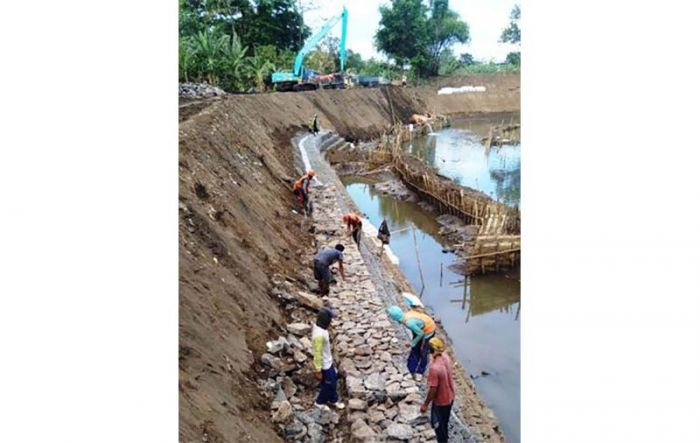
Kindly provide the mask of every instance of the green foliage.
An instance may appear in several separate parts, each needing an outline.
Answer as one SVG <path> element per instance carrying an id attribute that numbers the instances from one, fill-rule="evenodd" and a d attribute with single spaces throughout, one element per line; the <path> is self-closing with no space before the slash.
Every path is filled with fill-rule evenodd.
<path id="1" fill-rule="evenodd" d="M 478 63 L 470 65 L 464 65 L 452 74 L 455 75 L 482 74 L 490 73 L 511 72 L 518 72 L 521 66 L 508 64 L 499 64 L 490 62 L 488 63 Z"/>
<path id="2" fill-rule="evenodd" d="M 507 43 L 519 44 L 521 39 L 521 35 L 519 25 L 520 17 L 521 13 L 520 10 L 520 6 L 516 4 L 513 8 L 511 12 L 510 23 L 508 27 L 502 31 L 500 42 Z"/>
<path id="3" fill-rule="evenodd" d="M 508 64 L 520 66 L 520 53 L 519 51 L 517 52 L 511 52 L 507 55 L 506 59 L 506 63 Z"/>
<path id="4" fill-rule="evenodd" d="M 401 65 L 408 60 L 418 57 L 425 53 L 429 45 L 428 32 L 427 8 L 421 0 L 392 0 L 390 6 L 380 6 L 379 10 L 381 17 L 378 30 L 375 35 L 375 42 L 378 49 L 396 60 L 397 64 Z"/>
<path id="5" fill-rule="evenodd" d="M 221 56 L 227 44 L 228 38 L 224 35 L 208 31 L 207 32 L 199 31 L 192 41 L 192 45 L 195 61 L 195 68 L 201 78 L 204 78 L 210 85 L 218 85 L 218 76 L 222 63 Z"/>
<path id="6" fill-rule="evenodd" d="M 240 39 L 236 38 L 232 40 L 228 39 L 228 43 L 223 47 L 221 65 L 223 71 L 222 75 L 225 79 L 222 85 L 225 89 L 234 90 L 245 87 L 243 78 L 245 73 L 246 55 L 248 50 L 247 46 L 243 47 Z"/>
<path id="7" fill-rule="evenodd" d="M 272 45 L 280 49 L 288 49 L 296 52 L 303 47 L 304 42 L 310 34 L 310 30 L 303 22 L 303 18 L 297 6 L 296 0 L 257 0 L 257 10 L 245 19 L 245 28 L 241 31 L 243 41 L 250 45 Z"/>
<path id="8" fill-rule="evenodd" d="M 441 65 L 441 58 L 443 51 L 449 50 L 450 47 L 456 43 L 466 43 L 470 40 L 469 32 L 469 28 L 466 22 L 461 21 L 457 13 L 448 9 L 448 4 L 447 0 L 434 0 L 432 15 L 428 22 L 429 33 L 430 37 L 430 49 L 429 58 L 428 75 L 437 75 Z"/>
<path id="9" fill-rule="evenodd" d="M 297 0 L 257 0 L 253 2 L 246 0 L 179 0 L 179 77 L 181 81 L 205 82 L 222 87 L 228 91 L 248 90 L 255 85 L 259 91 L 264 88 L 264 81 L 275 66 L 285 69 L 290 69 L 296 54 L 310 33 L 297 6 Z M 250 53 L 249 48 L 253 48 L 255 57 L 249 57 Z"/>
<path id="10" fill-rule="evenodd" d="M 460 61 L 463 65 L 467 65 L 467 66 L 475 64 L 475 61 L 472 55 L 468 53 L 464 53 L 460 55 Z"/>
<path id="11" fill-rule="evenodd" d="M 308 69 L 323 73 L 328 73 L 337 72 L 340 70 L 339 49 L 339 40 L 337 37 L 329 36 L 322 40 L 318 47 L 305 58 L 304 66 Z"/>
<path id="12" fill-rule="evenodd" d="M 249 73 L 253 78 L 255 82 L 257 92 L 265 92 L 265 79 L 276 67 L 268 60 L 259 56 L 246 58 L 247 63 L 246 67 Z"/>
<path id="13" fill-rule="evenodd" d="M 180 39 L 179 44 L 179 77 L 180 81 L 189 82 L 189 74 L 193 71 L 195 64 L 195 54 L 194 50 L 190 41 L 186 39 Z"/>
<path id="14" fill-rule="evenodd" d="M 449 9 L 448 0 L 432 0 L 430 10 L 419 0 L 392 0 L 391 6 L 380 6 L 379 10 L 381 15 L 379 28 L 375 36 L 375 41 L 377 48 L 395 60 L 397 65 L 403 65 L 407 60 L 411 63 L 415 76 L 437 75 L 440 68 L 442 53 L 456 43 L 465 43 L 469 41 L 469 28 L 466 22 L 461 21 L 457 13 Z"/>
<path id="15" fill-rule="evenodd" d="M 346 72 L 356 74 L 362 72 L 365 67 L 365 63 L 362 58 L 360 54 L 348 49 L 346 52 L 346 57 L 345 68 Z"/>
<path id="16" fill-rule="evenodd" d="M 388 79 L 394 79 L 398 78 L 402 75 L 402 71 L 397 67 L 387 62 L 377 60 L 371 57 L 369 60 L 365 62 L 363 69 L 357 74 L 363 75 L 376 76 L 380 76 L 384 77 Z"/>
<path id="17" fill-rule="evenodd" d="M 462 63 L 453 55 L 452 51 L 448 49 L 442 52 L 440 56 L 438 74 L 441 75 L 450 75 L 455 73 L 458 69 L 462 67 Z"/>

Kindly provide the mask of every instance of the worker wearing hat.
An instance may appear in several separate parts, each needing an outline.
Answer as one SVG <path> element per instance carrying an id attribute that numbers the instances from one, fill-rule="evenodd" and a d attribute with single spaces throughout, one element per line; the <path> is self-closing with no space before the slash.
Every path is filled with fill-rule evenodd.
<path id="1" fill-rule="evenodd" d="M 422 375 L 425 371 L 430 359 L 428 347 L 428 341 L 435 335 L 436 327 L 434 320 L 428 315 L 412 308 L 404 313 L 398 306 L 391 306 L 388 310 L 389 316 L 394 320 L 406 326 L 411 330 L 413 337 L 411 344 L 411 350 L 408 357 L 407 366 L 410 372 L 418 382 L 422 379 Z"/>
<path id="2" fill-rule="evenodd" d="M 431 413 L 431 424 L 435 431 L 438 443 L 448 442 L 448 425 L 455 394 L 455 387 L 452 372 L 452 363 L 450 358 L 445 351 L 445 346 L 443 341 L 436 337 L 429 339 L 428 345 L 433 359 L 429 370 L 427 379 L 429 390 L 425 400 L 420 409 L 421 413 L 425 413 L 432 402 Z"/>
<path id="3" fill-rule="evenodd" d="M 301 205 L 307 215 L 311 215 L 311 210 L 309 204 L 309 189 L 311 180 L 315 177 L 315 172 L 313 169 L 309 169 L 306 173 L 299 178 L 294 184 L 292 190 L 293 194 L 296 196 L 297 200 Z"/>

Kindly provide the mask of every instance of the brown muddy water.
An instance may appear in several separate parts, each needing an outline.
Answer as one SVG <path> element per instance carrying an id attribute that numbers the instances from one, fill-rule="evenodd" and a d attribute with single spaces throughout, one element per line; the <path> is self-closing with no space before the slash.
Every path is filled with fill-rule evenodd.
<path id="1" fill-rule="evenodd" d="M 450 243 L 438 233 L 439 227 L 434 215 L 415 203 L 405 202 L 375 191 L 370 180 L 354 177 L 346 177 L 341 180 L 360 211 L 377 227 L 385 217 L 392 233 L 390 246 L 399 260 L 399 267 L 428 308 L 439 318 L 450 339 L 455 354 L 474 381 L 481 398 L 495 413 L 508 442 L 520 442 L 520 276 L 518 269 L 503 275 L 464 277 L 449 270 L 449 266 L 457 261 L 453 253 L 443 253 L 443 249 L 451 247 Z M 496 125 L 504 119 L 508 124 L 511 115 L 485 118 L 469 122 L 461 121 L 453 122 L 453 126 L 426 137 L 441 137 L 452 138 L 451 133 L 461 139 L 475 127 L 487 130 L 496 118 Z M 517 197 L 509 201 L 519 205 L 519 146 L 516 166 L 512 164 L 511 171 L 517 170 L 517 180 L 512 172 L 510 180 L 514 187 L 517 181 Z M 475 160 L 488 169 L 489 160 L 473 156 Z M 469 160 L 460 159 L 459 165 L 469 165 Z M 461 151 L 475 149 L 462 145 Z M 512 187 L 506 191 L 516 195 Z M 443 139 L 442 143 L 453 143 Z M 412 228 L 415 224 L 415 238 Z"/>

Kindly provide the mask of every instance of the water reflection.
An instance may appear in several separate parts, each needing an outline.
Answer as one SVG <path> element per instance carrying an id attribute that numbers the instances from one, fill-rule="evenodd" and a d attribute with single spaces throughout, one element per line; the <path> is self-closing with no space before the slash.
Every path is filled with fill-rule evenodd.
<path id="1" fill-rule="evenodd" d="M 518 206 L 520 202 L 520 144 L 508 144 L 487 148 L 481 140 L 487 136 L 492 125 L 519 123 L 519 114 L 509 114 L 492 117 L 484 117 L 453 120 L 451 127 L 440 130 L 432 134 L 416 138 L 404 145 L 404 149 L 421 158 L 427 163 L 436 167 L 440 173 L 453 179 L 456 183 L 482 191 L 499 201 L 512 206 Z"/>
<path id="2" fill-rule="evenodd" d="M 516 285 L 505 286 L 497 282 L 490 282 L 489 276 L 479 276 L 473 279 L 469 276 L 466 277 L 460 281 L 452 282 L 451 285 L 454 288 L 462 287 L 463 291 L 462 297 L 458 299 L 451 299 L 450 302 L 454 303 L 461 304 L 461 310 L 466 311 L 465 323 L 469 321 L 470 317 L 493 311 L 498 311 L 503 314 L 513 318 L 514 321 L 518 321 L 520 309 L 520 298 L 519 289 Z M 487 287 L 494 284 L 495 288 Z"/>

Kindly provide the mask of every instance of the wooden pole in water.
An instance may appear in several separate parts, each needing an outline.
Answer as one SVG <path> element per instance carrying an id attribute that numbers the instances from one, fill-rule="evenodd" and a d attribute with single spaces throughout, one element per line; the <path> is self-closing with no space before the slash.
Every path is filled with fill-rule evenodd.
<path id="1" fill-rule="evenodd" d="M 441 261 L 440 266 L 440 287 L 442 287 L 443 275 L 443 264 Z"/>
<path id="2" fill-rule="evenodd" d="M 415 224 L 411 222 L 414 243 L 414 247 L 417 259 L 418 268 L 422 286 L 421 291 L 421 296 L 422 298 L 422 294 L 425 287 L 423 275 L 417 245 L 417 241 L 415 233 Z"/>
<path id="3" fill-rule="evenodd" d="M 462 305 L 462 310 L 464 310 L 465 309 L 467 297 L 468 283 L 469 276 L 465 276 L 464 283 L 464 287 Z"/>

